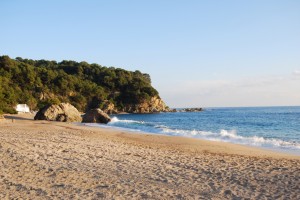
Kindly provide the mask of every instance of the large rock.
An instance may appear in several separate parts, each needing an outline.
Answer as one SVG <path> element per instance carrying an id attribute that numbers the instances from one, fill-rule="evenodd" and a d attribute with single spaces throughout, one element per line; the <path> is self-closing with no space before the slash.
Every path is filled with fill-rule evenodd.
<path id="1" fill-rule="evenodd" d="M 88 111 L 83 117 L 83 118 L 82 122 L 85 123 L 104 123 L 106 124 L 111 121 L 111 118 L 104 112 L 100 109 L 92 109 Z"/>
<path id="2" fill-rule="evenodd" d="M 72 105 L 68 103 L 62 103 L 58 105 L 50 105 L 46 106 L 38 111 L 34 118 L 36 120 L 47 120 L 52 121 L 71 122 L 81 122 L 82 118 L 81 119 L 81 115 L 77 109 Z"/>
<path id="3" fill-rule="evenodd" d="M 144 113 L 150 113 L 169 112 L 176 112 L 176 109 L 170 109 L 159 96 L 155 96 L 136 104 L 129 104 L 125 105 L 122 109 L 118 110 L 113 103 L 107 100 L 105 100 L 102 104 L 102 111 L 107 114 L 116 114 L 135 113 L 139 113 L 137 114 Z"/>
<path id="4" fill-rule="evenodd" d="M 155 97 L 152 97 L 148 100 L 146 100 L 139 104 L 130 105 L 126 105 L 124 109 L 122 110 L 123 112 L 134 113 L 152 113 L 165 112 L 169 112 L 172 110 L 170 109 L 169 109 L 163 101 L 162 99 L 157 96 L 153 96 Z"/>

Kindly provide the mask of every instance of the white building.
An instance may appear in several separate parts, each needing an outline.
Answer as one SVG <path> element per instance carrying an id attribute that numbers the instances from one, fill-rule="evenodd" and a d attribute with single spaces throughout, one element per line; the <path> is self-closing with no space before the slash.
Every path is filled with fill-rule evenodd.
<path id="1" fill-rule="evenodd" d="M 27 104 L 18 104 L 15 109 L 17 109 L 15 110 L 19 113 L 29 113 L 30 111 L 30 109 Z"/>

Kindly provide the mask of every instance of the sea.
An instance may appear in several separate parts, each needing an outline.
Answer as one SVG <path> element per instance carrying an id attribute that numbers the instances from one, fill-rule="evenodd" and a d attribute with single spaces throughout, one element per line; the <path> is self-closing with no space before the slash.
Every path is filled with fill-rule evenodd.
<path id="1" fill-rule="evenodd" d="M 177 136 L 232 143 L 270 149 L 276 151 L 283 152 L 300 156 L 300 106 L 294 106 L 292 107 L 248 107 L 206 108 L 201 112 L 184 112 L 168 113 L 146 114 L 132 114 L 112 115 L 112 121 L 106 125 L 94 124 L 86 124 L 91 126 L 110 127 L 132 131 L 142 134 L 147 133 L 158 134 L 172 136 Z"/>

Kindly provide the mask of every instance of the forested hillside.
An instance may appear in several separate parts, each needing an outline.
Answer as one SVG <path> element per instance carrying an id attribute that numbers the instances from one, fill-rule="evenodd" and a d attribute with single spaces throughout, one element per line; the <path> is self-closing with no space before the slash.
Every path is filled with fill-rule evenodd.
<path id="1" fill-rule="evenodd" d="M 32 110 L 36 110 L 50 103 L 68 102 L 74 105 L 78 110 L 83 111 L 92 108 L 101 108 L 105 102 L 112 102 L 118 110 L 124 110 L 125 106 L 138 104 L 151 99 L 151 97 L 158 96 L 158 92 L 151 86 L 150 76 L 139 71 L 133 72 L 118 68 L 110 67 L 106 67 L 96 64 L 91 64 L 84 62 L 67 61 L 67 60 L 60 62 L 44 60 L 38 60 L 24 59 L 19 57 L 12 59 L 7 56 L 0 56 L 0 112 L 9 113 L 13 113 L 13 107 L 19 103 L 27 103 Z"/>

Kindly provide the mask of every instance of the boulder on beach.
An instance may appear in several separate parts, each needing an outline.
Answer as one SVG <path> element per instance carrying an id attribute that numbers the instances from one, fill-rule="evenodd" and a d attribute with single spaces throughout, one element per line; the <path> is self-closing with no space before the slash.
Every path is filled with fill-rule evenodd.
<path id="1" fill-rule="evenodd" d="M 88 111 L 83 117 L 83 118 L 82 122 L 85 123 L 104 123 L 106 124 L 111 121 L 111 118 L 104 112 L 100 109 L 92 109 Z"/>
<path id="2" fill-rule="evenodd" d="M 62 103 L 58 105 L 49 105 L 44 107 L 38 111 L 34 118 L 36 120 L 45 120 L 52 121 L 71 122 L 81 122 L 82 119 L 80 114 L 78 110 L 72 105 L 68 103 Z"/>

